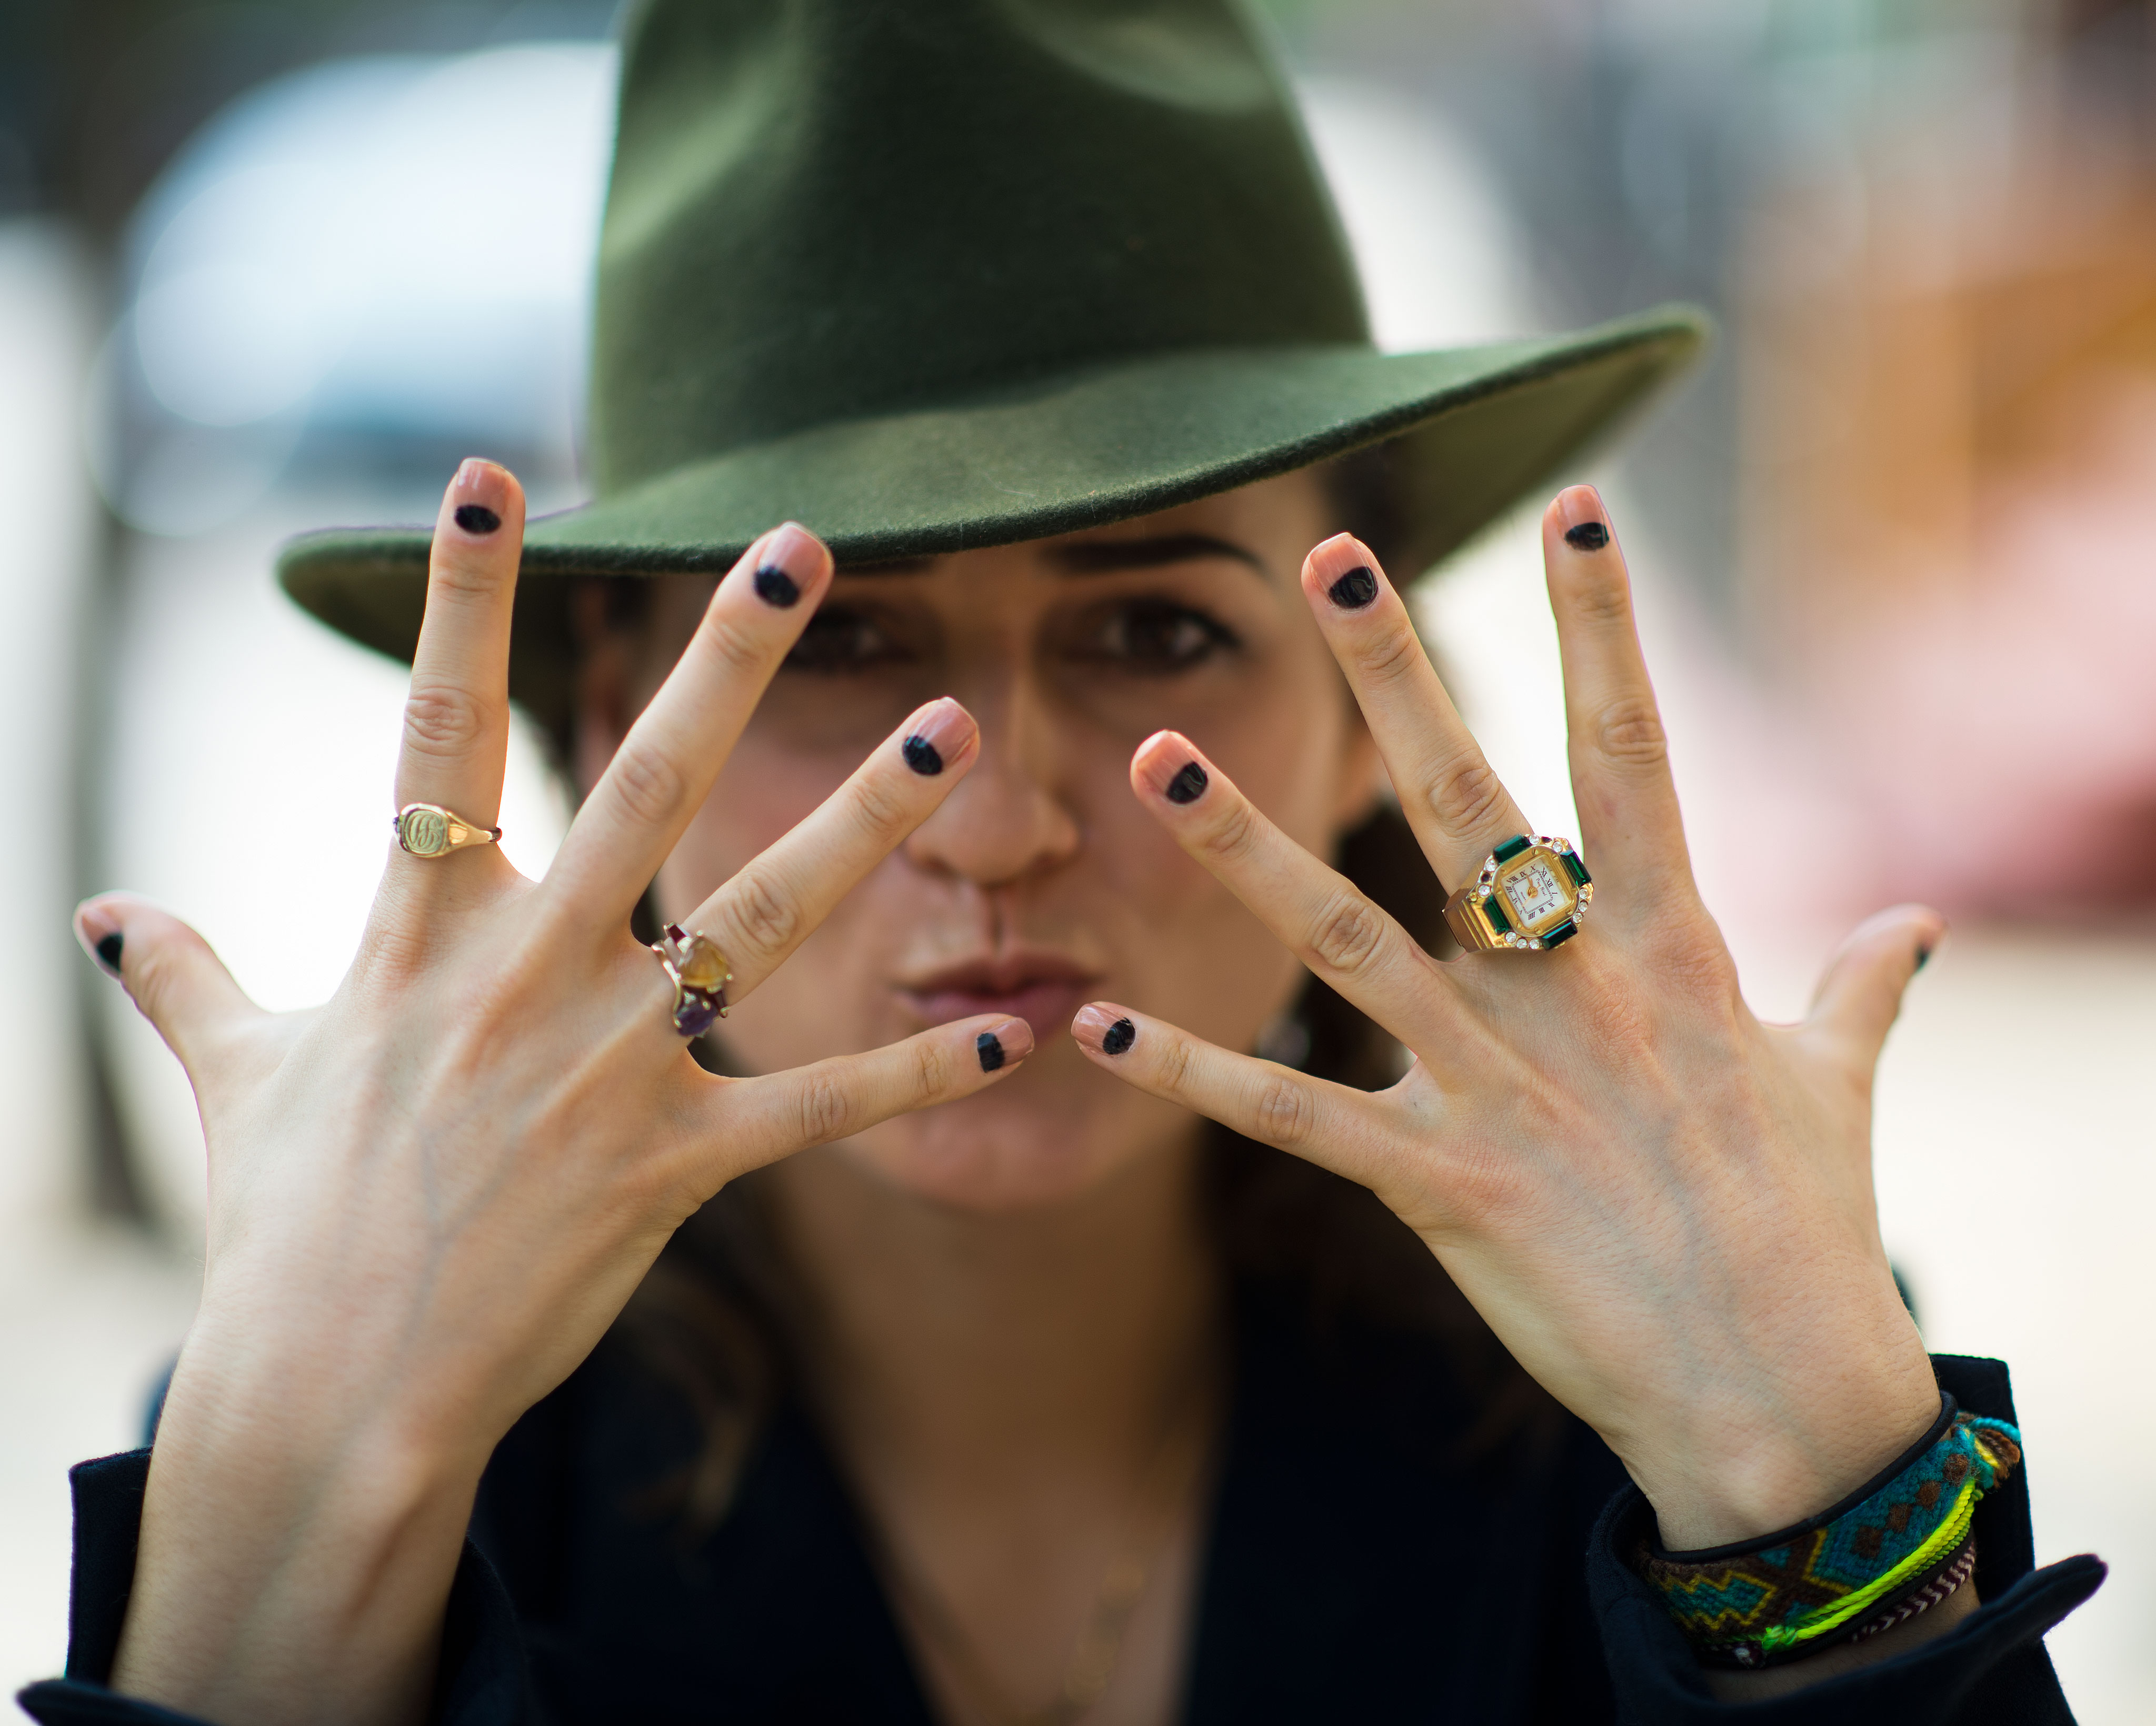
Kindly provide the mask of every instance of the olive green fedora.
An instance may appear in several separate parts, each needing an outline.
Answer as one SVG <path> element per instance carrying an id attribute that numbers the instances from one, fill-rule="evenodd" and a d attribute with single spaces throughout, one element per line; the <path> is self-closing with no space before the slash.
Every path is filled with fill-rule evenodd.
<path id="1" fill-rule="evenodd" d="M 517 605 L 512 691 L 545 721 L 558 722 L 569 683 L 568 578 L 722 569 L 768 525 L 790 516 L 819 533 L 843 563 L 938 553 L 1040 537 L 1127 519 L 1389 440 L 1401 550 L 1416 570 L 1437 561 L 1548 477 L 1679 369 L 1702 345 L 1700 315 L 1676 307 L 1561 337 L 1399 356 L 1375 350 L 1343 235 L 1280 73 L 1241 0 L 650 0 L 629 26 L 624 50 L 616 150 L 601 243 L 586 453 L 593 501 L 528 525 Z M 361 643 L 408 659 L 423 612 L 428 529 L 335 530 L 296 539 L 280 556 L 283 586 L 310 612 Z"/>

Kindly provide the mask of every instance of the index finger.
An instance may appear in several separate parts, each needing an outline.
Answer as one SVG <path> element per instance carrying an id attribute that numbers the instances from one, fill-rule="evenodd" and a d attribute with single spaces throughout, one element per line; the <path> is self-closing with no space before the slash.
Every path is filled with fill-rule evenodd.
<path id="1" fill-rule="evenodd" d="M 828 551 L 806 528 L 788 522 L 757 540 L 718 584 L 696 632 L 676 665 L 629 733 L 574 821 L 548 873 L 547 883 L 579 919 L 611 930 L 625 921 L 705 797 L 779 664 L 795 643 L 829 584 L 833 564 Z"/>

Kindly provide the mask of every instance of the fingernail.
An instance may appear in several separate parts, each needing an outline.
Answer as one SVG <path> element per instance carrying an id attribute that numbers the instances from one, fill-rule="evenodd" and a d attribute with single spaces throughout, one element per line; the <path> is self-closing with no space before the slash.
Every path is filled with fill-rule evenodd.
<path id="1" fill-rule="evenodd" d="M 453 508 L 452 517 L 459 529 L 475 537 L 487 537 L 499 530 L 501 524 L 501 506 L 505 503 L 506 489 L 505 472 L 493 463 L 475 458 L 463 461 L 451 483 L 450 494 L 461 499 Z"/>
<path id="2" fill-rule="evenodd" d="M 752 587 L 759 598 L 778 609 L 791 609 L 801 598 L 802 581 L 808 577 L 808 571 L 801 566 L 808 551 L 818 544 L 811 535 L 793 523 L 786 523 L 772 533 L 758 550 Z"/>
<path id="3" fill-rule="evenodd" d="M 1112 1057 L 1127 1053 L 1136 1040 L 1136 1028 L 1132 1020 L 1116 1007 L 1101 1004 L 1089 1004 L 1080 1011 L 1072 1022 L 1073 1037 L 1083 1045 Z"/>
<path id="4" fill-rule="evenodd" d="M 1195 802 L 1207 788 L 1209 779 L 1202 766 L 1194 761 L 1185 764 L 1164 788 L 1164 795 L 1172 803 L 1186 806 Z"/>
<path id="5" fill-rule="evenodd" d="M 1327 590 L 1328 597 L 1335 605 L 1347 610 L 1359 610 L 1369 605 L 1377 596 L 1378 586 L 1374 572 L 1367 566 L 1358 566 L 1341 576 Z"/>
<path id="6" fill-rule="evenodd" d="M 1590 486 L 1571 487 L 1559 496 L 1559 511 L 1567 523 L 1563 535 L 1568 545 L 1582 552 L 1596 552 L 1608 546 L 1611 537 L 1599 494 Z"/>
<path id="7" fill-rule="evenodd" d="M 78 912 L 76 921 L 77 937 L 101 967 L 116 978 L 121 976 L 124 937 L 116 923 L 100 909 L 85 909 Z"/>
<path id="8" fill-rule="evenodd" d="M 933 777 L 943 772 L 947 757 L 955 757 L 964 747 L 972 730 L 970 717 L 958 704 L 947 699 L 932 704 L 916 717 L 915 724 L 901 743 L 901 754 L 906 766 L 916 774 Z"/>
<path id="9" fill-rule="evenodd" d="M 974 1045 L 983 1073 L 995 1073 L 1011 1061 L 1022 1060 L 1034 1047 L 1034 1038 L 1030 1026 L 1022 1019 L 1008 1019 L 995 1029 L 978 1033 Z"/>

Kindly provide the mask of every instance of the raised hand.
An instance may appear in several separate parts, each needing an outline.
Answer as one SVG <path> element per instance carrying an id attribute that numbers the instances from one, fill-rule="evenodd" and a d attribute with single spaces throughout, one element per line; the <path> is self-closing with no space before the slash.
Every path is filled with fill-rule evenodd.
<path id="1" fill-rule="evenodd" d="M 806 530 L 788 525 L 767 534 L 720 583 L 688 648 L 587 800 L 544 881 L 526 881 L 488 843 L 429 858 L 393 848 L 359 954 L 332 1001 L 311 1013 L 272 1017 L 253 1006 L 195 932 L 142 902 L 109 894 L 82 907 L 77 928 L 183 1061 L 200 1103 L 209 1160 L 208 1254 L 202 1307 L 173 1378 L 149 1476 L 137 1573 L 114 1685 L 219 1722 L 395 1720 L 423 1713 L 438 1628 L 479 1475 L 501 1434 L 590 1351 L 678 1224 L 734 1175 L 897 1113 L 972 1093 L 1013 1070 L 1034 1044 L 1024 1021 L 998 1017 L 947 1024 L 891 1047 L 744 1080 L 704 1073 L 672 1025 L 673 985 L 627 924 L 830 580 L 830 557 Z M 489 463 L 461 468 L 441 507 L 397 779 L 398 803 L 442 805 L 483 831 L 496 821 L 510 727 L 506 664 L 524 508 L 516 480 Z M 731 1001 L 746 1001 L 853 885 L 937 807 L 978 754 L 973 719 L 947 699 L 918 710 L 804 823 L 725 884 L 690 919 L 732 961 Z"/>
<path id="2" fill-rule="evenodd" d="M 1825 1508 L 1891 1460 L 1933 1421 L 1940 1405 L 1927 1355 L 1895 1289 L 1878 1234 L 1869 1153 L 1872 1074 L 1904 986 L 1942 932 L 1938 914 L 1915 906 L 1881 914 L 1851 937 L 1802 1025 L 1764 1026 L 1745 1007 L 1728 951 L 1695 889 L 1654 697 L 1634 629 L 1627 575 L 1595 493 L 1578 487 L 1560 496 L 1543 520 L 1549 586 L 1563 652 L 1573 780 L 1596 894 L 1578 936 L 1550 950 L 1476 952 L 1440 964 L 1342 877 L 1288 840 L 1185 737 L 1163 732 L 1136 751 L 1131 781 L 1157 817 L 1314 972 L 1398 1037 L 1415 1059 L 1399 1084 L 1367 1094 L 1215 1047 L 1121 1005 L 1089 1005 L 1073 1028 L 1094 1061 L 1133 1084 L 1368 1186 L 1423 1238 L 1522 1365 L 1608 1441 L 1656 1507 L 1666 1545 L 1694 1549 L 1763 1534 Z M 1439 881 L 1456 889 L 1509 837 L 1537 831 L 1492 772 L 1424 656 L 1402 601 L 1360 543 L 1343 535 L 1316 548 L 1304 566 L 1303 588 L 1381 749 L 1404 812 Z"/>

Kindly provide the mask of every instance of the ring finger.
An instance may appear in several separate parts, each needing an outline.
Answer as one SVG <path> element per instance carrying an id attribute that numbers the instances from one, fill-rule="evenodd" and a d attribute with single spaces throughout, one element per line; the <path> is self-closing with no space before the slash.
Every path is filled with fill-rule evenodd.
<path id="1" fill-rule="evenodd" d="M 1133 791 L 1183 848 L 1219 879 L 1312 972 L 1419 1055 L 1448 1042 L 1452 996 L 1444 971 L 1395 920 L 1350 882 L 1283 833 L 1184 737 L 1165 730 L 1146 740 L 1133 755 L 1130 772 Z"/>
<path id="2" fill-rule="evenodd" d="M 687 926 L 707 935 L 726 956 L 732 975 L 727 998 L 737 1003 L 767 978 L 829 914 L 839 899 L 937 807 L 978 756 L 978 728 L 962 704 L 945 697 L 913 714 L 825 802 L 708 898 L 689 919 Z"/>
<path id="3" fill-rule="evenodd" d="M 498 819 L 510 726 L 507 678 L 511 617 L 524 521 L 524 497 L 515 477 L 494 463 L 472 458 L 462 464 L 444 493 L 433 536 L 424 613 L 412 669 L 394 794 L 399 807 L 418 802 L 444 806 L 477 827 L 492 827 Z"/>
<path id="4" fill-rule="evenodd" d="M 1306 597 L 1372 731 L 1407 819 L 1431 866 L 1448 891 L 1474 875 L 1496 845 L 1531 829 L 1462 720 L 1421 645 L 1404 601 L 1365 545 L 1344 533 L 1317 546 L 1305 561 L 1301 580 Z"/>

